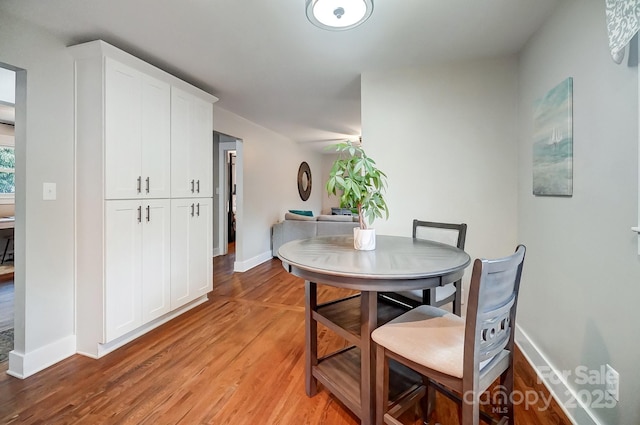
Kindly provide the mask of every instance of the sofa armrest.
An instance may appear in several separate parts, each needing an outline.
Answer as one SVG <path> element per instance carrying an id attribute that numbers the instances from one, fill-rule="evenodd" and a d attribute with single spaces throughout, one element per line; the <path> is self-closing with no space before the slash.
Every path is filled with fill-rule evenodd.
<path id="1" fill-rule="evenodd" d="M 317 221 L 291 220 L 284 220 L 284 221 L 274 224 L 272 228 L 272 256 L 277 258 L 278 250 L 281 245 L 290 241 L 310 238 L 316 236 L 317 232 Z"/>

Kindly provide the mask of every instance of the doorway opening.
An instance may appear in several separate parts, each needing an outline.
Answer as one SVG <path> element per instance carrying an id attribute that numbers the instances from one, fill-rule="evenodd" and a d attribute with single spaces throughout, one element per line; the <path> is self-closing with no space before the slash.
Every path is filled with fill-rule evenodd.
<path id="1" fill-rule="evenodd" d="M 237 211 L 236 198 L 236 191 L 237 187 L 236 178 L 236 158 L 237 154 L 235 150 L 227 151 L 226 164 L 228 171 L 225 194 L 226 198 L 225 200 L 227 219 L 227 237 L 228 247 L 227 252 L 231 251 L 235 252 L 235 249 L 230 248 L 235 246 L 236 236 L 236 215 Z"/>
<path id="2" fill-rule="evenodd" d="M 242 256 L 242 196 L 243 192 L 242 165 L 242 140 L 235 137 L 214 131 L 214 171 L 214 185 L 215 191 L 214 198 L 214 256 L 234 254 L 236 263 Z"/>

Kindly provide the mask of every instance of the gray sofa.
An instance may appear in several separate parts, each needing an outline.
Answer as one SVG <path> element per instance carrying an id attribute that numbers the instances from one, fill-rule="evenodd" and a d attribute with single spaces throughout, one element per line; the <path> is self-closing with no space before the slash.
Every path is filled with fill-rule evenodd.
<path id="1" fill-rule="evenodd" d="M 273 257 L 277 257 L 278 250 L 282 244 L 294 240 L 310 238 L 315 236 L 330 235 L 353 234 L 353 228 L 359 225 L 357 219 L 350 216 L 338 215 L 320 215 L 316 217 L 297 216 L 296 214 L 287 213 L 284 220 L 273 225 L 271 233 L 272 251 Z"/>

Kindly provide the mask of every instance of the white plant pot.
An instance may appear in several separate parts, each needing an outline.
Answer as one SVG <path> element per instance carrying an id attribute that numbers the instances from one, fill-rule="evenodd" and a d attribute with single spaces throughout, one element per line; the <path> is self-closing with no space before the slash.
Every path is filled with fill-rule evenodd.
<path id="1" fill-rule="evenodd" d="M 353 229 L 354 233 L 354 248 L 357 250 L 375 250 L 376 244 L 375 229 L 362 229 L 358 227 Z"/>

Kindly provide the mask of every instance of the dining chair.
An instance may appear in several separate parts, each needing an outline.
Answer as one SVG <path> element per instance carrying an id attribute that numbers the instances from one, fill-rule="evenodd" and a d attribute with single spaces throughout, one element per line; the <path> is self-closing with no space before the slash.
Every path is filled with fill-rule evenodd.
<path id="1" fill-rule="evenodd" d="M 429 289 L 408 291 L 381 293 L 381 297 L 386 300 L 404 307 L 408 309 L 417 307 L 421 305 L 431 305 L 437 307 L 452 303 L 452 312 L 460 317 L 461 313 L 462 283 L 463 281 L 459 280 L 455 282 Z M 467 225 L 464 223 L 459 224 L 414 220 L 413 225 L 412 235 L 414 239 L 425 239 L 445 243 L 463 250 L 465 245 Z"/>
<path id="2" fill-rule="evenodd" d="M 493 260 L 476 259 L 473 267 L 467 311 L 465 319 L 433 306 L 423 305 L 409 311 L 376 329 L 371 336 L 376 345 L 376 424 L 398 424 L 389 409 L 389 359 L 396 361 L 422 374 L 426 395 L 422 398 L 424 419 L 426 423 L 434 407 L 436 389 L 457 400 L 460 405 L 460 424 L 465 425 L 478 425 L 482 414 L 482 419 L 491 422 L 493 418 L 480 410 L 480 396 L 496 379 L 500 378 L 501 404 L 499 412 L 503 414 L 499 424 L 514 424 L 512 391 L 514 379 L 513 362 L 516 309 L 523 264 L 526 250 L 525 245 L 519 245 L 513 255 Z M 406 410 L 406 405 L 416 403 L 414 399 L 394 401 L 393 411 L 402 412 Z"/>

